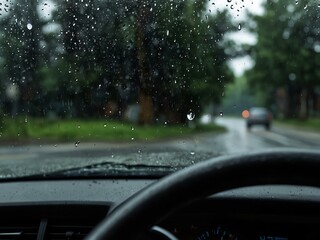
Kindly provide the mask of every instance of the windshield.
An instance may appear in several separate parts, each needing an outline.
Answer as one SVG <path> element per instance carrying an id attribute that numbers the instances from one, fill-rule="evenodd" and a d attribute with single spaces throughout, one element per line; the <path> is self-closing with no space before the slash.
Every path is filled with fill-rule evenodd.
<path id="1" fill-rule="evenodd" d="M 0 177 L 5 178 L 38 175 L 46 176 L 59 171 L 84 170 L 88 176 L 94 172 L 106 176 L 124 171 L 133 175 L 141 173 L 152 174 L 156 169 L 164 172 L 176 170 L 216 156 L 285 148 L 306 149 L 320 149 L 320 3 L 316 0 L 254 0 L 202 0 L 198 1 L 188 0 L 86 0 L 0 0 Z"/>

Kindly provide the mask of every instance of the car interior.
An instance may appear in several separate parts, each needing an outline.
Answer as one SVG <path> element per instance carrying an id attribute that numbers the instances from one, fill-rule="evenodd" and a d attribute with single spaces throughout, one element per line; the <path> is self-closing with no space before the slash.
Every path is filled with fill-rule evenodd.
<path id="1" fill-rule="evenodd" d="M 0 240 L 249 240 L 283 240 L 320 239 L 320 0 L 66 0 L 0 0 Z"/>
<path id="2" fill-rule="evenodd" d="M 172 239 L 272 239 L 317 239 L 319 226 L 319 180 L 318 176 L 319 156 L 317 152 L 284 150 L 215 158 L 200 163 L 160 178 L 100 178 L 52 180 L 29 180 L 9 181 L 0 183 L 1 192 L 0 205 L 1 217 L 0 239 Z"/>

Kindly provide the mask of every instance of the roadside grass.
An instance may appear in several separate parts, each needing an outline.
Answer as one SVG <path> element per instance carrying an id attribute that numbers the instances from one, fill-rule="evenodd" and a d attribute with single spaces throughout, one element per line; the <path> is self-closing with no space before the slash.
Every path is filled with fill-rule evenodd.
<path id="1" fill-rule="evenodd" d="M 304 120 L 292 119 L 276 120 L 276 123 L 287 126 L 297 128 L 295 129 L 308 130 L 313 131 L 320 132 L 320 118 L 309 118 L 311 119 Z"/>
<path id="2" fill-rule="evenodd" d="M 30 118 L 26 119 L 22 118 L 17 118 L 13 119 L 9 118 L 5 118 L 1 126 L 0 135 L 0 141 L 61 141 L 65 142 L 70 141 L 81 141 L 85 140 L 90 141 L 103 141 L 124 142 L 148 140 L 153 140 L 184 137 L 189 135 L 208 132 L 222 132 L 225 130 L 223 127 L 212 124 L 213 125 L 197 125 L 191 128 L 184 125 L 161 125 L 145 126 L 133 125 L 129 123 L 106 120 L 73 119 L 69 120 L 51 120 L 36 118 Z"/>

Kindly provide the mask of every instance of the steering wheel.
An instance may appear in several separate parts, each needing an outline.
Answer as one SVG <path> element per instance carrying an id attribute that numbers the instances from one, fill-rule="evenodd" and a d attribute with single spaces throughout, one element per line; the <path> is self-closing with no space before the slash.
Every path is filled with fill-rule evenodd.
<path id="1" fill-rule="evenodd" d="M 87 239 L 127 240 L 132 239 L 147 231 L 158 222 L 173 212 L 195 201 L 213 194 L 232 189 L 241 187 L 272 184 L 279 184 L 300 185 L 320 187 L 320 152 L 312 151 L 297 151 L 291 150 L 285 151 L 272 151 L 234 156 L 227 156 L 215 158 L 191 166 L 167 176 L 152 184 L 126 201 L 118 207 L 89 234 Z"/>

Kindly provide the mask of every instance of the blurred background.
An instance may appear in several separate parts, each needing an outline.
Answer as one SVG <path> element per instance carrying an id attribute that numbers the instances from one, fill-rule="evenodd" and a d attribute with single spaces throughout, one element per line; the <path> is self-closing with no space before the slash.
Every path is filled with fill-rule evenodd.
<path id="1" fill-rule="evenodd" d="M 81 1 L 44 0 L 16 1 L 0 0 L 0 138 L 2 142 L 24 140 L 34 141 L 87 139 L 100 140 L 121 140 L 150 139 L 156 137 L 178 136 L 196 131 L 222 131 L 215 119 L 228 116 L 242 118 L 243 111 L 255 107 L 264 107 L 269 110 L 274 121 L 293 126 L 305 127 L 314 131 L 320 131 L 320 6 L 317 1 L 295 0 L 250 1 L 246 0 L 204 1 L 179 0 L 169 1 L 150 0 L 126 1 L 95 0 Z M 200 123 L 210 125 L 204 128 Z"/>

